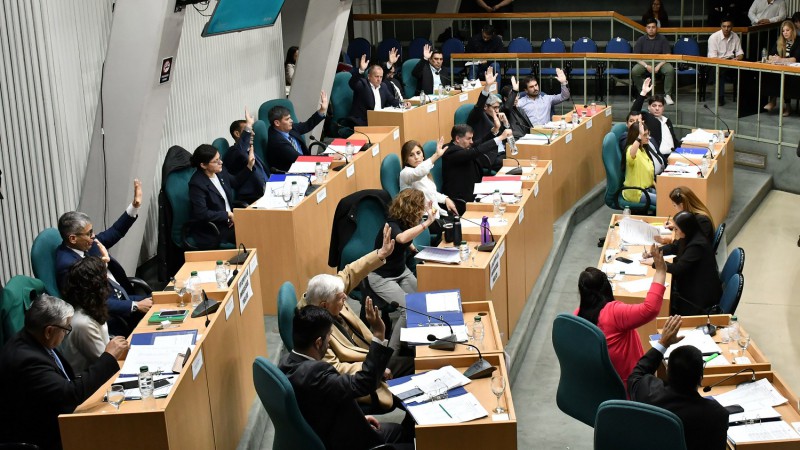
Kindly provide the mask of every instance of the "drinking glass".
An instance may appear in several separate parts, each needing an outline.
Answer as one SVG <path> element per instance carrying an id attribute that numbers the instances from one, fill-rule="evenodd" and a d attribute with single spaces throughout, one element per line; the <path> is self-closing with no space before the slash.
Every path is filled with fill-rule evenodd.
<path id="1" fill-rule="evenodd" d="M 107 399 L 108 403 L 115 407 L 118 412 L 120 407 L 124 400 L 125 395 L 123 386 L 119 385 L 112 385 L 107 392 Z"/>
<path id="2" fill-rule="evenodd" d="M 746 351 L 749 346 L 750 341 L 750 337 L 742 335 L 740 338 L 737 342 L 738 346 L 742 349 L 742 354 L 744 355 Z"/>
<path id="3" fill-rule="evenodd" d="M 290 186 L 286 185 L 285 185 L 282 191 L 282 197 L 281 197 L 286 204 L 286 208 L 289 209 L 293 199 L 293 197 Z"/>
<path id="4" fill-rule="evenodd" d="M 186 284 L 186 280 L 176 280 L 175 285 L 175 291 L 179 297 L 178 307 L 183 307 L 186 305 L 185 298 L 185 294 L 187 293 Z"/>
<path id="5" fill-rule="evenodd" d="M 472 342 L 474 340 L 473 335 L 473 326 L 474 322 L 473 321 L 469 321 L 465 323 L 466 333 L 468 337 L 468 342 Z M 469 351 L 473 351 L 473 350 L 470 346 Z"/>
<path id="6" fill-rule="evenodd" d="M 445 91 L 448 96 L 450 95 L 452 90 L 452 86 L 450 85 L 446 85 L 445 87 Z"/>
<path id="7" fill-rule="evenodd" d="M 502 396 L 506 386 L 506 379 L 501 375 L 497 374 L 492 376 L 491 381 L 491 389 L 494 394 L 497 398 L 497 407 L 492 411 L 497 414 L 501 414 L 506 412 L 506 410 L 500 406 L 500 397 Z"/>
<path id="8" fill-rule="evenodd" d="M 499 205 L 499 218 L 498 223 L 505 224 L 509 222 L 503 217 L 506 211 L 507 207 L 507 203 L 503 201 L 501 201 Z"/>

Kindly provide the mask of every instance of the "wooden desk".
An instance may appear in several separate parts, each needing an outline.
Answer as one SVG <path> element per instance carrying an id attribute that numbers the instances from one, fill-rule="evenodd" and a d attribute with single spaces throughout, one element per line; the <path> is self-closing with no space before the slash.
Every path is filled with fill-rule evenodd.
<path id="1" fill-rule="evenodd" d="M 497 397 L 491 392 L 491 378 L 486 378 L 472 381 L 464 388 L 475 396 L 488 413 L 488 417 L 468 422 L 455 424 L 416 426 L 416 448 L 420 450 L 443 450 L 471 448 L 517 449 L 517 423 L 510 386 L 507 386 L 500 403 L 508 411 L 509 421 L 492 421 L 492 411 L 497 405 Z M 462 356 L 454 356 L 438 358 L 428 358 L 415 361 L 415 368 L 418 372 L 436 369 L 449 365 L 462 372 L 478 359 L 476 354 Z M 485 354 L 484 358 L 491 364 L 508 380 L 508 376 L 503 353 Z"/>
<path id="2" fill-rule="evenodd" d="M 627 292 L 620 284 L 627 281 L 632 281 L 653 276 L 656 270 L 648 266 L 647 276 L 643 277 L 639 276 L 622 276 L 622 280 L 613 281 L 614 299 L 630 304 L 639 304 L 644 302 L 648 290 L 637 292 Z M 605 259 L 606 250 L 619 249 L 619 235 L 616 227 L 612 227 L 622 218 L 622 214 L 614 214 L 610 221 L 604 246 L 599 258 L 597 268 L 602 270 Z M 661 309 L 660 309 L 658 317 L 669 317 L 671 293 L 671 274 L 667 273 L 666 278 L 667 287 L 665 291 Z M 656 319 L 638 329 L 644 348 L 649 348 L 649 335 L 656 334 Z M 644 249 L 642 245 L 636 246 L 627 246 L 627 251 L 621 251 L 614 257 L 632 254 L 641 254 Z M 636 219 L 640 219 L 652 224 L 665 223 L 666 217 L 636 216 L 630 216 Z"/>
<path id="3" fill-rule="evenodd" d="M 362 188 L 380 188 L 380 160 L 390 152 L 399 154 L 399 140 L 396 127 L 358 127 L 359 131 L 368 134 L 374 145 L 371 149 L 358 153 L 339 171 L 330 171 L 326 180 L 311 196 L 303 198 L 297 205 L 287 209 L 256 209 L 252 207 L 234 210 L 237 240 L 248 248 L 261 249 L 263 264 L 258 265 L 263 286 L 262 307 L 265 314 L 273 315 L 277 314 L 277 296 L 280 286 L 287 281 L 292 282 L 299 294 L 304 291 L 310 278 L 321 273 L 335 274 L 335 269 L 327 265 L 332 225 L 336 207 L 341 199 Z"/>
<path id="4" fill-rule="evenodd" d="M 611 107 L 600 108 L 596 114 L 580 124 L 574 129 L 556 138 L 548 145 L 533 145 L 518 141 L 517 145 L 520 153 L 516 158 L 524 160 L 535 154 L 541 160 L 549 160 L 553 163 L 554 217 L 559 217 L 599 183 L 605 179 L 605 172 L 602 161 L 602 140 L 612 127 Z M 549 135 L 552 130 L 539 130 Z"/>
<path id="5" fill-rule="evenodd" d="M 482 354 L 503 353 L 503 344 L 497 324 L 497 319 L 494 309 L 493 303 L 489 301 L 478 301 L 476 302 L 462 302 L 462 310 L 465 324 L 469 327 L 475 316 L 479 314 L 484 325 L 485 333 L 484 341 L 481 350 Z M 438 350 L 432 349 L 427 346 L 416 346 L 416 360 L 430 358 L 440 358 L 452 356 L 469 355 L 476 352 L 472 349 L 463 345 L 456 345 L 455 350 L 451 351 Z M 469 344 L 475 344 L 472 340 Z"/>
<path id="6" fill-rule="evenodd" d="M 756 379 L 767 379 L 778 392 L 787 399 L 788 403 L 773 408 L 781 414 L 783 421 L 790 423 L 800 421 L 799 401 L 798 397 L 778 374 L 772 371 L 756 372 Z M 800 448 L 800 439 L 779 441 L 765 441 L 749 443 L 741 443 L 734 445 L 728 440 L 728 448 L 732 450 L 787 450 Z M 707 393 L 703 391 L 702 387 L 698 389 L 699 395 L 706 396 L 718 395 L 735 389 L 737 384 L 751 380 L 751 373 L 747 372 L 736 376 L 724 382 Z M 703 386 L 708 386 L 727 378 L 728 374 L 704 376 Z"/>
<path id="7" fill-rule="evenodd" d="M 757 372 L 769 371 L 772 370 L 771 364 L 752 338 L 747 349 L 744 353 L 739 355 L 749 357 L 751 364 L 734 364 L 732 350 L 741 350 L 736 342 L 722 343 L 718 334 L 713 338 L 723 352 L 717 358 L 724 358 L 731 364 L 720 366 L 706 366 L 704 369 L 704 376 L 735 373 L 739 370 L 746 368 L 751 368 Z M 682 316 L 682 329 L 690 330 L 706 324 L 707 322 L 707 316 Z M 719 315 L 710 315 L 711 323 L 721 328 L 727 326 L 730 322 L 730 315 L 726 314 Z M 657 332 L 661 333 L 668 317 L 659 317 L 656 321 Z M 666 374 L 663 363 L 659 370 L 659 377 L 666 380 Z M 750 335 L 740 323 L 740 330 L 746 337 Z"/>
<path id="8" fill-rule="evenodd" d="M 259 273 L 256 269 L 250 279 L 253 297 L 241 311 L 238 289 L 207 291 L 210 298 L 222 301 L 220 309 L 209 317 L 210 323 L 205 327 L 205 318 L 188 318 L 182 323 L 174 326 L 173 330 L 197 329 L 198 333 L 195 349 L 189 361 L 180 374 L 167 398 L 155 400 L 153 409 L 146 409 L 142 401 L 125 401 L 117 412 L 102 399 L 115 376 L 76 409 L 75 413 L 58 416 L 64 449 L 107 449 L 112 442 L 115 449 L 140 449 L 144 446 L 153 449 L 187 448 L 198 449 L 226 449 L 235 448 L 247 422 L 249 409 L 255 397 L 255 391 L 252 379 L 252 362 L 256 356 L 267 356 L 261 304 L 258 299 L 261 293 Z M 155 292 L 153 296 L 155 305 L 135 330 L 133 334 L 155 332 L 155 326 L 147 325 L 147 320 L 155 311 L 177 308 L 177 294 L 173 292 Z M 187 261 L 192 264 L 228 259 L 236 254 L 235 249 L 206 252 L 186 252 Z M 256 257 L 256 252 L 252 252 L 242 267 L 250 267 Z M 241 270 L 232 287 L 245 275 L 245 270 Z"/>
<path id="9" fill-rule="evenodd" d="M 674 207 L 669 197 L 669 193 L 676 187 L 685 186 L 692 190 L 705 205 L 709 208 L 715 225 L 722 223 L 725 219 L 729 211 L 733 194 L 733 164 L 734 160 L 733 145 L 733 134 L 720 143 L 716 144 L 714 160 L 710 161 L 708 174 L 704 177 L 667 176 L 663 175 L 657 175 L 657 216 L 671 216 L 676 214 L 679 210 Z M 670 165 L 678 162 L 687 163 L 689 162 L 673 153 L 669 158 Z M 689 158 L 700 166 L 702 158 Z M 686 147 L 702 147 L 698 144 L 685 144 Z"/>

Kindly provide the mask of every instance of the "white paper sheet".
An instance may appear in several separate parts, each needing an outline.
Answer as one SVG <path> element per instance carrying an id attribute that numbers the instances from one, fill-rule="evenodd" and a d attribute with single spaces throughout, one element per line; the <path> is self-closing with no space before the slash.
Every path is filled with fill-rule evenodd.
<path id="1" fill-rule="evenodd" d="M 605 273 L 612 273 L 636 276 L 643 276 L 647 275 L 647 266 L 642 265 L 637 262 L 635 262 L 628 264 L 618 261 L 611 262 L 613 263 L 603 264 L 601 270 Z"/>
<path id="2" fill-rule="evenodd" d="M 520 191 L 522 187 L 522 180 L 517 181 L 488 181 L 474 184 L 474 194 L 478 195 L 493 194 L 496 189 L 502 194 L 512 194 Z"/>
<path id="3" fill-rule="evenodd" d="M 618 283 L 618 286 L 630 293 L 643 292 L 648 292 L 653 280 L 652 276 L 647 278 L 642 278 L 642 279 Z"/>
<path id="4" fill-rule="evenodd" d="M 198 270 L 197 275 L 200 281 L 200 283 L 214 283 L 216 282 L 216 278 L 215 271 L 213 270 L 208 270 L 206 271 L 199 271 Z"/>
<path id="5" fill-rule="evenodd" d="M 151 372 L 166 372 L 171 373 L 173 365 L 179 353 L 183 353 L 187 347 L 147 345 L 132 345 L 129 350 L 120 373 L 125 374 L 138 374 L 140 366 L 147 366 Z"/>
<path id="6" fill-rule="evenodd" d="M 425 327 L 401 328 L 401 341 L 413 344 L 429 344 L 432 342 L 427 339 L 428 334 L 432 334 L 438 338 L 443 338 L 450 335 L 450 329 L 446 326 L 429 326 Z M 457 325 L 452 327 L 455 335 L 458 342 L 466 342 L 468 338 L 465 325 Z"/>
<path id="7" fill-rule="evenodd" d="M 451 389 L 469 384 L 471 381 L 451 365 L 448 365 L 435 370 L 412 376 L 410 381 L 394 386 L 390 386 L 389 389 L 395 395 L 417 388 L 428 394 L 434 390 L 434 384 L 438 381 L 447 385 L 448 389 Z M 419 401 L 426 401 L 429 396 L 423 395 L 416 398 Z"/>
<path id="8" fill-rule="evenodd" d="M 622 241 L 629 245 L 652 245 L 654 242 L 653 237 L 660 234 L 657 228 L 639 219 L 628 218 L 624 218 L 619 222 L 620 234 Z"/>
<path id="9" fill-rule="evenodd" d="M 154 339 L 153 345 L 161 347 L 175 347 L 185 349 L 192 345 L 192 340 L 196 337 L 191 334 L 164 334 L 166 335 L 158 334 Z"/>
<path id="10" fill-rule="evenodd" d="M 678 337 L 684 337 L 681 341 L 669 347 L 664 357 L 668 359 L 672 351 L 677 348 L 685 346 L 693 346 L 699 349 L 703 353 L 722 352 L 721 348 L 716 344 L 711 336 L 704 334 L 703 330 L 694 329 L 690 330 L 683 330 L 678 333 Z M 722 358 L 721 354 L 714 360 Z"/>
<path id="11" fill-rule="evenodd" d="M 461 262 L 460 256 L 460 252 L 458 248 L 444 247 L 446 248 L 438 247 L 426 247 L 416 254 L 414 258 L 422 260 L 447 264 L 457 264 Z"/>
<path id="12" fill-rule="evenodd" d="M 498 172 L 499 175 L 504 174 L 513 169 L 516 169 L 516 167 L 510 166 L 503 166 Z M 529 167 L 521 166 L 521 167 L 523 174 L 529 174 L 533 172 L 533 168 Z M 526 163 L 522 162 L 520 163 L 524 164 Z"/>
<path id="13" fill-rule="evenodd" d="M 426 294 L 426 307 L 429 314 L 442 311 L 460 311 L 459 300 L 459 296 L 458 292 L 443 292 L 439 293 L 430 293 Z"/>
<path id="14" fill-rule="evenodd" d="M 767 379 L 761 379 L 755 382 L 743 384 L 731 391 L 718 395 L 713 396 L 722 406 L 727 406 L 737 404 L 743 407 L 746 412 L 752 410 L 769 406 L 772 407 L 786 403 L 787 399 L 780 394 L 771 384 Z"/>
<path id="15" fill-rule="evenodd" d="M 408 407 L 409 411 L 419 425 L 426 425 L 456 423 L 465 422 L 488 416 L 487 412 L 474 395 L 468 393 L 456 397 L 448 398 L 443 400 L 414 405 Z"/>
<path id="16" fill-rule="evenodd" d="M 775 421 L 771 422 L 767 422 L 729 427 L 728 432 L 728 438 L 735 444 L 750 442 L 796 439 L 800 438 L 800 436 L 789 424 L 784 421 Z"/>
<path id="17" fill-rule="evenodd" d="M 514 195 L 510 194 L 502 194 L 501 197 L 503 202 L 508 204 L 512 204 L 518 202 L 518 199 Z M 479 199 L 479 203 L 492 204 L 494 200 L 492 195 L 488 195 Z"/>

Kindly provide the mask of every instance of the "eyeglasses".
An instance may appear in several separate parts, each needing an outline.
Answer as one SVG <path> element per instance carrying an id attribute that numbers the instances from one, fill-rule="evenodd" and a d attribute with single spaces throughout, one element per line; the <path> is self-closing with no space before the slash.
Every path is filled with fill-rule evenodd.
<path id="1" fill-rule="evenodd" d="M 213 164 L 220 165 L 222 164 L 222 160 L 220 159 L 217 159 L 210 161 L 209 164 Z"/>
<path id="2" fill-rule="evenodd" d="M 65 337 L 69 335 L 72 331 L 73 329 L 71 325 L 67 327 L 64 327 L 60 325 L 53 324 L 52 326 L 59 328 L 65 331 Z"/>
<path id="3" fill-rule="evenodd" d="M 91 229 L 84 233 L 83 232 L 79 233 L 74 233 L 75 236 L 87 236 L 89 237 L 94 236 L 94 232 L 93 229 Z"/>

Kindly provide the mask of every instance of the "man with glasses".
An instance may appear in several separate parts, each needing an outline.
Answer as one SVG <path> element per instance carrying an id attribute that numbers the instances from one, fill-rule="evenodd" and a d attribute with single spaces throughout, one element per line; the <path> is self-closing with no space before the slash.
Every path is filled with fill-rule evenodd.
<path id="1" fill-rule="evenodd" d="M 117 336 L 108 343 L 103 354 L 84 373 L 76 374 L 61 353 L 56 349 L 71 331 L 71 320 L 74 312 L 73 307 L 60 299 L 44 294 L 33 302 L 26 313 L 24 327 L 0 351 L 0 424 L 0 443 L 15 443 L 22 442 L 38 445 L 40 449 L 61 449 L 58 415 L 71 413 L 119 370 L 118 359 L 122 358 L 130 345 L 124 338 Z"/>
<path id="2" fill-rule="evenodd" d="M 141 205 L 142 197 L 141 182 L 135 178 L 133 201 L 115 223 L 108 229 L 95 235 L 91 219 L 84 213 L 76 211 L 67 212 L 59 218 L 58 227 L 63 243 L 56 249 L 56 265 L 57 281 L 60 291 L 64 290 L 68 273 L 71 266 L 87 255 L 103 257 L 104 249 L 110 248 L 123 238 L 138 217 L 138 210 Z M 133 288 L 124 269 L 117 260 L 111 257 L 108 263 L 109 295 L 107 304 L 110 315 L 109 322 L 109 334 L 127 336 L 152 305 L 152 298 L 132 294 Z"/>

